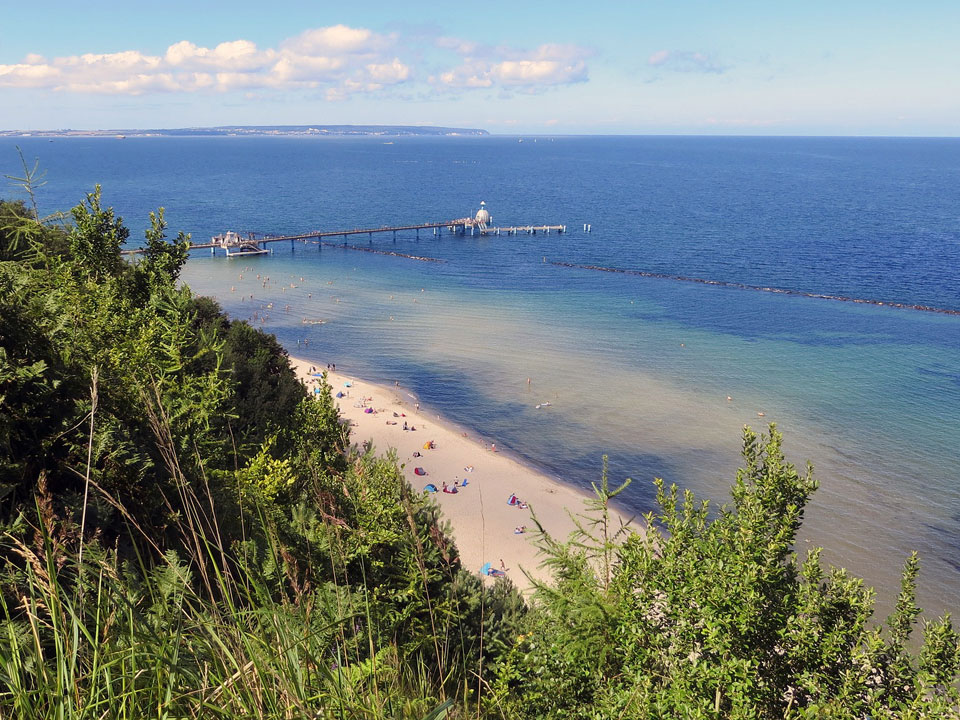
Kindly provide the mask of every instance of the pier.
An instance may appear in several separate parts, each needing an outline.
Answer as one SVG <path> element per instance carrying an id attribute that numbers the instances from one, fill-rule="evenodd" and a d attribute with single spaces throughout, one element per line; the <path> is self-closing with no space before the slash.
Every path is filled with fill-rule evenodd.
<path id="1" fill-rule="evenodd" d="M 349 237 L 366 235 L 372 240 L 374 234 L 391 234 L 395 240 L 398 232 L 415 232 L 418 239 L 422 231 L 431 231 L 433 236 L 441 236 L 445 232 L 450 235 L 509 236 L 566 233 L 566 225 L 535 225 L 493 226 L 491 217 L 485 207 L 485 203 L 481 203 L 481 208 L 475 216 L 443 221 L 369 228 L 359 228 L 339 230 L 320 230 L 284 235 L 273 235 L 256 232 L 238 233 L 231 231 L 213 237 L 210 242 L 189 244 L 190 251 L 208 249 L 214 254 L 221 248 L 229 257 L 266 254 L 271 251 L 266 247 L 269 243 L 290 242 L 292 248 L 296 242 L 316 244 L 318 249 L 332 244 L 328 239 L 341 238 L 345 247 Z M 128 256 L 143 253 L 142 248 L 122 251 Z"/>

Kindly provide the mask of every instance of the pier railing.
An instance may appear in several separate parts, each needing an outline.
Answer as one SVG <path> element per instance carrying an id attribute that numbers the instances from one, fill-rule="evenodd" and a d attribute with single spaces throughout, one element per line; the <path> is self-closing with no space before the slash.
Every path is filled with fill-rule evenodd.
<path id="1" fill-rule="evenodd" d="M 360 228 L 337 230 L 319 230 L 295 234 L 275 235 L 251 232 L 243 235 L 232 232 L 212 238 L 210 242 L 190 243 L 189 250 L 209 249 L 214 252 L 218 249 L 233 249 L 246 246 L 280 242 L 315 241 L 321 244 L 324 239 L 342 237 L 345 244 L 348 236 L 367 235 L 372 238 L 373 234 L 392 233 L 395 239 L 397 232 L 408 231 L 416 231 L 418 238 L 421 230 L 433 230 L 434 235 L 440 235 L 444 229 L 454 235 L 496 235 L 545 234 L 566 232 L 566 225 L 533 225 L 502 227 L 493 227 L 477 222 L 472 218 L 460 218 L 453 220 L 371 228 Z M 123 254 L 142 254 L 142 249 L 123 250 Z"/>

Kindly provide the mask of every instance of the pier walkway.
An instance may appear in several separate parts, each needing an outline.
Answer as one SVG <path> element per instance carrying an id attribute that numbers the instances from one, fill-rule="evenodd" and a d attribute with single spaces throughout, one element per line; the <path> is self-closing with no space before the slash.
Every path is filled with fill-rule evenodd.
<path id="1" fill-rule="evenodd" d="M 224 249 L 228 255 L 241 255 L 262 254 L 268 252 L 264 246 L 269 243 L 284 242 L 312 242 L 320 247 L 331 244 L 323 240 L 330 238 L 343 238 L 344 246 L 349 236 L 366 235 L 372 239 L 374 234 L 391 233 L 395 239 L 398 232 L 415 231 L 418 238 L 421 231 L 432 230 L 434 235 L 442 235 L 445 228 L 452 235 L 507 235 L 565 233 L 566 225 L 533 225 L 502 227 L 489 226 L 472 218 L 460 218 L 453 220 L 371 228 L 360 228 L 341 230 L 321 230 L 285 235 L 274 235 L 252 232 L 241 234 L 230 232 L 213 237 L 209 243 L 191 243 L 189 250 L 211 249 L 211 254 L 216 254 L 216 249 Z M 127 256 L 142 253 L 143 249 L 122 250 Z"/>

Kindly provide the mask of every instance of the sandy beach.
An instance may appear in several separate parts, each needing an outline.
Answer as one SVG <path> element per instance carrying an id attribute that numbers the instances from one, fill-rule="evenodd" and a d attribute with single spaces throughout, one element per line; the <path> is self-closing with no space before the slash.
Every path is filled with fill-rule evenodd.
<path id="1" fill-rule="evenodd" d="M 524 571 L 538 578 L 546 578 L 532 540 L 531 510 L 551 535 L 564 539 L 575 527 L 566 509 L 581 513 L 586 495 L 510 458 L 498 449 L 419 407 L 418 403 L 401 389 L 379 385 L 352 377 L 341 370 L 327 375 L 335 397 L 342 418 L 351 424 L 351 441 L 358 445 L 371 441 L 378 454 L 395 448 L 407 480 L 416 491 L 431 483 L 438 489 L 433 495 L 449 521 L 465 568 L 478 574 L 487 562 L 495 570 L 505 569 L 506 576 L 523 591 L 531 585 Z M 309 384 L 317 379 L 311 375 L 312 363 L 291 357 L 291 363 L 302 380 Z M 512 506 L 507 502 L 513 494 L 520 501 Z M 444 485 L 450 490 L 456 487 L 457 493 L 443 491 Z M 517 530 L 525 526 L 527 531 L 518 534 Z"/>

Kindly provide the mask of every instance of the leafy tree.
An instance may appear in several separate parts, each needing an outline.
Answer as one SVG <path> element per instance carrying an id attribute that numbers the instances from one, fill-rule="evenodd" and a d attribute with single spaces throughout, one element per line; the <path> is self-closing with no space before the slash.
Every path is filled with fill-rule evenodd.
<path id="1" fill-rule="evenodd" d="M 156 213 L 150 212 L 150 228 L 145 231 L 146 244 L 143 249 L 143 260 L 137 265 L 137 269 L 148 287 L 153 290 L 170 286 L 178 280 L 180 272 L 189 255 L 190 236 L 181 231 L 173 243 L 167 242 L 165 234 L 164 208 L 159 208 Z"/>
<path id="2" fill-rule="evenodd" d="M 783 458 L 781 436 L 771 424 L 769 437 L 761 438 L 747 428 L 744 433 L 743 464 L 733 489 L 733 503 L 711 516 L 708 504 L 657 481 L 658 513 L 646 516 L 647 529 L 620 542 L 609 583 L 603 559 L 610 548 L 608 535 L 593 533 L 615 492 L 599 486 L 593 516 L 566 543 L 544 536 L 540 541 L 556 581 L 539 585 L 527 637 L 515 645 L 499 668 L 496 701 L 517 718 L 678 717 L 703 718 L 940 718 L 960 714 L 957 680 L 960 669 L 960 639 L 948 617 L 925 624 L 923 645 L 914 655 L 907 642 L 920 613 L 914 601 L 918 562 L 915 556 L 907 560 L 900 597 L 886 634 L 870 624 L 874 593 L 841 569 L 823 569 L 816 549 L 800 562 L 792 550 L 806 503 L 816 487 L 810 468 L 801 474 Z"/>
<path id="3" fill-rule="evenodd" d="M 116 216 L 111 208 L 103 208 L 101 202 L 101 187 L 97 184 L 93 193 L 88 193 L 84 202 L 73 208 L 72 213 L 74 225 L 69 234 L 70 251 L 73 261 L 73 267 L 85 273 L 94 280 L 118 276 L 124 267 L 120 252 L 121 247 L 129 237 L 129 231 L 123 224 L 122 218 Z"/>

